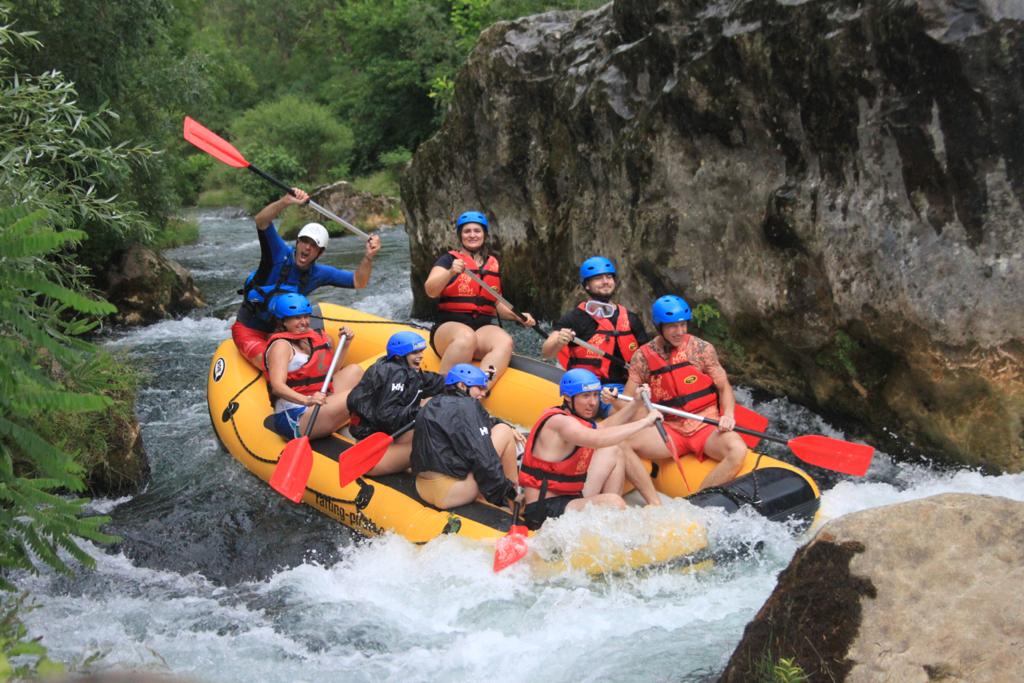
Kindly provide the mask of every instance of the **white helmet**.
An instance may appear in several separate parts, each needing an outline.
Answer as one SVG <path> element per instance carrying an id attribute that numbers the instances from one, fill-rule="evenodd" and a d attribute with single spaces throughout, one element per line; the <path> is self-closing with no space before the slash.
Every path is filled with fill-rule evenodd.
<path id="1" fill-rule="evenodd" d="M 322 224 L 316 223 L 308 223 L 302 228 L 298 234 L 297 239 L 305 237 L 309 238 L 322 249 L 326 248 L 329 238 L 328 230 Z"/>

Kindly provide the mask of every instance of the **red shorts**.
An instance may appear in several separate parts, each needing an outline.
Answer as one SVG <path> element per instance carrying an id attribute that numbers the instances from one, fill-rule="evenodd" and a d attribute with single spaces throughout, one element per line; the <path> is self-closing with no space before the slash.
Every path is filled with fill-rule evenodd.
<path id="1" fill-rule="evenodd" d="M 704 450 L 706 443 L 711 435 L 718 429 L 712 425 L 705 425 L 701 427 L 695 432 L 688 435 L 684 435 L 678 431 L 669 423 L 665 423 L 666 431 L 676 448 L 679 456 L 687 454 L 694 454 L 699 462 L 705 459 Z"/>
<path id="2" fill-rule="evenodd" d="M 246 326 L 236 321 L 231 327 L 232 338 L 239 351 L 252 365 L 261 370 L 265 370 L 265 353 L 270 335 Z"/>

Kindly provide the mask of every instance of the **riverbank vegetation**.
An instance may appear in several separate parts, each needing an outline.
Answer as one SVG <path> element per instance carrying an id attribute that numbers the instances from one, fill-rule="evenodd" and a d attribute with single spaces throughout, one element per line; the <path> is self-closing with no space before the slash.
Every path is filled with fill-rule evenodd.
<path id="1" fill-rule="evenodd" d="M 12 593 L 11 571 L 37 571 L 42 564 L 63 572 L 92 562 L 77 541 L 110 542 L 102 527 L 106 517 L 84 515 L 89 469 L 113 447 L 96 426 L 131 415 L 138 378 L 121 360 L 102 353 L 86 339 L 114 309 L 90 288 L 94 278 L 134 241 L 162 249 L 195 239 L 196 226 L 179 217 L 180 208 L 202 201 L 258 206 L 275 193 L 246 174 L 222 166 L 181 140 L 181 119 L 188 113 L 233 140 L 251 161 L 302 187 L 348 178 L 360 190 L 396 196 L 399 172 L 420 144 L 435 131 L 455 90 L 456 73 L 484 28 L 495 21 L 556 8 L 586 9 L 601 4 L 592 0 L 302 0 L 286 4 L 264 0 L 76 0 L 20 0 L 16 5 L 0 0 L 0 258 L 0 385 L 0 528 L 0 681 L 60 670 L 18 619 L 26 599 Z"/>

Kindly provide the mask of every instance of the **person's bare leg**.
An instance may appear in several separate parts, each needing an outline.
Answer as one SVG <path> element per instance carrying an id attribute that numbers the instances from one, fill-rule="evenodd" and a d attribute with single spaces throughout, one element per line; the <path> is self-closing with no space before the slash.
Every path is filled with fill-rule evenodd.
<path id="1" fill-rule="evenodd" d="M 626 505 L 624 500 L 620 495 L 609 493 L 600 493 L 590 497 L 577 499 L 570 502 L 566 507 L 567 510 L 582 510 L 588 505 L 592 504 L 597 506 L 612 507 L 618 509 L 625 509 Z"/>
<path id="2" fill-rule="evenodd" d="M 704 450 L 705 456 L 718 461 L 714 469 L 707 475 L 699 486 L 698 491 L 708 488 L 725 484 L 733 480 L 742 466 L 747 449 L 746 445 L 737 432 L 716 432 L 708 438 Z"/>
<path id="3" fill-rule="evenodd" d="M 510 362 L 514 347 L 514 342 L 509 334 L 496 325 L 488 325 L 476 331 L 476 355 L 480 360 L 480 367 L 486 371 L 490 368 L 494 367 L 494 374 L 488 385 L 488 389 L 492 387 L 507 369 Z"/>
<path id="4" fill-rule="evenodd" d="M 582 492 L 584 498 L 593 497 L 600 493 L 613 493 L 617 495 L 621 494 L 624 481 L 625 469 L 621 450 L 616 447 L 606 447 L 595 450 L 588 468 L 586 480 Z"/>
<path id="5" fill-rule="evenodd" d="M 327 401 L 320 409 L 309 438 L 313 439 L 325 437 L 340 428 L 350 417 L 346 401 L 348 392 L 341 394 L 333 393 L 327 397 Z M 311 407 L 304 412 L 299 422 L 300 433 L 304 435 L 315 408 Z"/>
<path id="6" fill-rule="evenodd" d="M 514 434 L 512 428 L 505 424 L 496 424 L 491 432 L 491 439 L 496 451 L 498 452 L 506 478 L 514 482 L 518 480 L 517 454 L 516 450 Z"/>
<path id="7" fill-rule="evenodd" d="M 655 427 L 651 426 L 641 430 L 627 440 L 627 444 L 636 455 L 651 460 L 660 460 L 673 457 L 664 441 Z"/>
<path id="8" fill-rule="evenodd" d="M 410 465 L 412 441 L 412 431 L 404 433 L 390 445 L 382 458 L 367 474 L 372 475 L 380 475 L 397 473 L 406 470 Z"/>
<path id="9" fill-rule="evenodd" d="M 333 393 L 345 393 L 346 396 L 360 381 L 364 373 L 363 369 L 359 365 L 351 364 L 335 372 L 332 381 L 332 385 Z"/>
<path id="10" fill-rule="evenodd" d="M 476 335 L 470 327 L 461 323 L 450 321 L 439 326 L 434 335 L 434 345 L 441 358 L 439 373 L 445 375 L 455 364 L 471 362 L 476 351 Z"/>
<path id="11" fill-rule="evenodd" d="M 626 479 L 639 491 L 648 505 L 661 506 L 661 500 L 651 477 L 635 452 L 627 443 L 623 443 L 619 446 L 623 453 Z"/>

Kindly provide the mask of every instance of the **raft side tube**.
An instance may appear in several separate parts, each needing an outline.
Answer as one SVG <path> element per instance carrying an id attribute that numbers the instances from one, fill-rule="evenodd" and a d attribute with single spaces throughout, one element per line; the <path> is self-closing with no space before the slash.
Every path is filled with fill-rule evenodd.
<path id="1" fill-rule="evenodd" d="M 687 501 L 699 507 L 719 507 L 730 513 L 745 505 L 751 506 L 758 512 L 772 521 L 783 521 L 796 520 L 801 529 L 807 528 L 813 520 L 820 503 L 815 491 L 805 478 L 793 470 L 776 467 L 768 467 L 752 471 L 722 486 L 704 490 L 687 497 Z"/>

